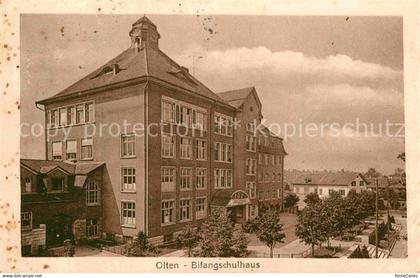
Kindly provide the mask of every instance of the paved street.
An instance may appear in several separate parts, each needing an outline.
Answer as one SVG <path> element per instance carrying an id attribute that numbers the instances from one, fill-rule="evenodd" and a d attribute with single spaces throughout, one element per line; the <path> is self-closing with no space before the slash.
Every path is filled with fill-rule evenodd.
<path id="1" fill-rule="evenodd" d="M 407 234 L 407 219 L 403 218 L 399 215 L 394 215 L 396 222 L 396 224 L 401 224 L 402 228 L 400 232 L 400 238 L 395 244 L 390 256 L 392 258 L 406 258 L 408 254 L 408 250 L 407 241 L 403 239 L 403 236 Z"/>

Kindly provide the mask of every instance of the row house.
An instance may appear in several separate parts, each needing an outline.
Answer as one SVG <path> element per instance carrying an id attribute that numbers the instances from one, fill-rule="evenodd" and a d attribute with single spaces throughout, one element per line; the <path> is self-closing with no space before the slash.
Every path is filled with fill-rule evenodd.
<path id="1" fill-rule="evenodd" d="M 45 111 L 46 131 L 46 162 L 79 164 L 96 163 L 103 165 L 101 186 L 102 209 L 101 236 L 107 240 L 129 241 L 141 231 L 145 232 L 153 243 L 169 241 L 187 224 L 198 225 L 208 216 L 211 209 L 220 208 L 228 210 L 234 221 L 239 223 L 258 214 L 257 181 L 257 158 L 256 136 L 245 126 L 237 127 L 238 118 L 247 122 L 256 119 L 261 120 L 261 104 L 253 87 L 241 106 L 234 105 L 221 94 L 216 94 L 189 73 L 188 69 L 179 65 L 159 49 L 160 36 L 155 25 L 145 16 L 133 24 L 129 33 L 131 44 L 129 48 L 93 72 L 54 96 L 37 102 L 37 107 Z M 277 176 L 272 188 L 281 189 L 281 184 Z M 282 152 L 277 152 L 283 162 L 284 150 L 281 145 Z M 276 165 L 281 176 L 283 163 Z M 276 197 L 277 203 L 281 204 L 281 194 Z M 281 144 L 281 139 L 277 137 L 277 143 Z"/>

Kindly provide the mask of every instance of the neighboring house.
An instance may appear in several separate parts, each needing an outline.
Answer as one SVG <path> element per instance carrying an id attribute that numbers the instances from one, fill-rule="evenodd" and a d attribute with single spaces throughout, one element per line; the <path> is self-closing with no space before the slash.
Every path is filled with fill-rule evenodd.
<path id="1" fill-rule="evenodd" d="M 67 159 L 80 163 L 88 161 L 105 163 L 101 185 L 103 208 L 101 229 L 103 238 L 120 241 L 129 241 L 141 231 L 145 232 L 154 244 L 173 240 L 175 235 L 187 224 L 197 225 L 207 217 L 211 207 L 222 207 L 232 213 L 233 220 L 240 223 L 258 213 L 256 177 L 259 172 L 270 175 L 267 179 L 258 183 L 258 187 L 269 193 L 261 201 L 282 205 L 282 175 L 285 153 L 281 139 L 272 134 L 258 144 L 248 124 L 255 118 L 259 124 L 261 117 L 261 104 L 254 88 L 240 90 L 238 99 L 231 99 L 232 92 L 216 94 L 191 75 L 187 69 L 179 65 L 159 49 L 160 36 L 155 25 L 144 16 L 132 25 L 130 36 L 131 46 L 109 62 L 54 96 L 37 102 L 37 106 L 45 112 L 47 134 L 46 149 L 46 159 L 58 164 Z M 133 127 L 140 125 L 150 128 L 148 136 L 143 136 Z M 111 126 L 127 127 L 117 137 Z M 241 119 L 247 125 L 234 126 L 235 118 Z M 260 152 L 262 159 L 270 162 L 257 167 Z M 70 133 L 66 142 L 64 130 Z"/>
<path id="2" fill-rule="evenodd" d="M 300 198 L 298 206 L 300 210 L 305 207 L 304 198 L 310 193 L 317 193 L 320 198 L 327 197 L 333 191 L 339 192 L 342 196 L 346 196 L 351 190 L 355 190 L 358 193 L 368 188 L 367 185 L 368 183 L 361 173 L 340 171 L 338 172 L 328 172 L 304 173 L 294 178 L 293 182 L 293 192 Z"/>
<path id="3" fill-rule="evenodd" d="M 21 159 L 20 163 L 21 169 L 21 217 L 22 255 L 36 254 L 46 248 L 62 245 L 64 239 L 70 239 L 77 243 L 81 240 L 99 238 L 102 230 L 102 189 L 103 163 L 89 162 L 75 163 L 63 161 L 53 161 Z"/>

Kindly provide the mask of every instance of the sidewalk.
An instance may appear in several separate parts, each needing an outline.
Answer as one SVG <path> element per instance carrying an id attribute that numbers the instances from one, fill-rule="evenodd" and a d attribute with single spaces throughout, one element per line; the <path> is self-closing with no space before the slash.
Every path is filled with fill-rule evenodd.
<path id="1" fill-rule="evenodd" d="M 396 217 L 395 219 L 397 224 L 401 224 L 402 228 L 400 232 L 399 231 L 400 237 L 400 239 L 396 241 L 395 245 L 390 255 L 391 258 L 407 258 L 408 254 L 408 245 L 407 241 L 403 239 L 403 236 L 407 234 L 407 222 L 406 218 L 404 218 Z"/>

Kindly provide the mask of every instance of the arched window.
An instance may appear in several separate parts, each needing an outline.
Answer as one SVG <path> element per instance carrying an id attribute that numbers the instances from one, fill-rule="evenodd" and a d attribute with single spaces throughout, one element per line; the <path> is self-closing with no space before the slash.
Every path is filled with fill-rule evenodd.
<path id="1" fill-rule="evenodd" d="M 86 186 L 86 201 L 87 205 L 99 205 L 100 203 L 100 193 L 98 184 L 94 181 L 89 181 Z"/>
<path id="2" fill-rule="evenodd" d="M 238 191 L 234 192 L 231 196 L 231 199 L 244 199 L 248 198 L 248 195 L 242 191 Z"/>

